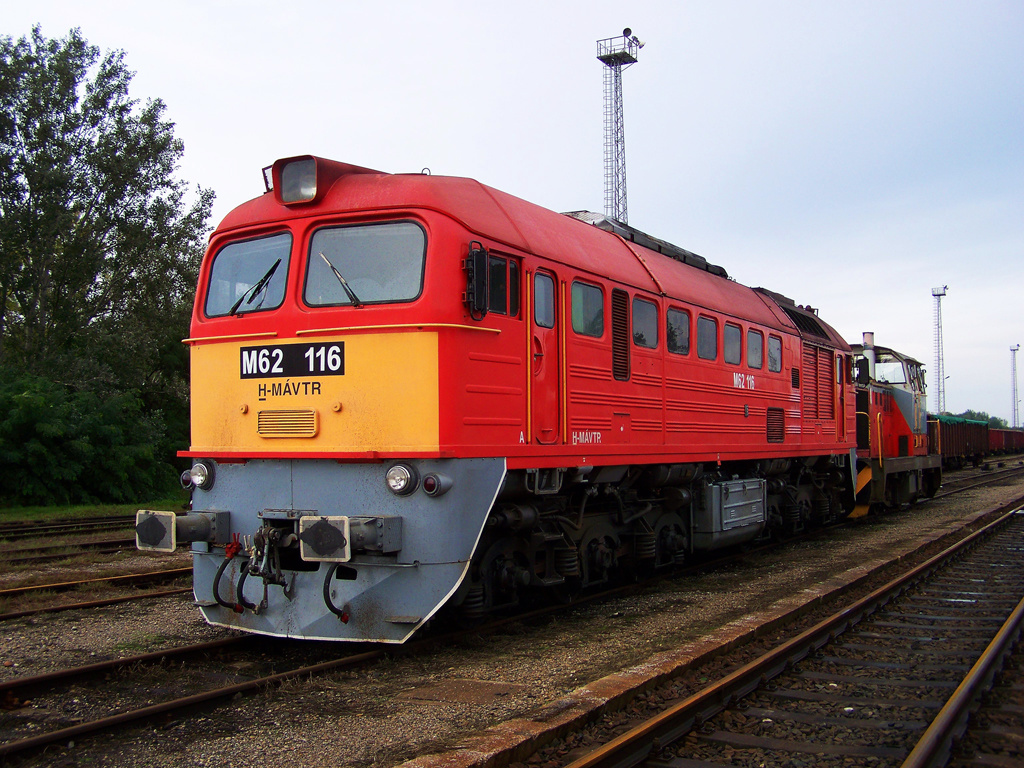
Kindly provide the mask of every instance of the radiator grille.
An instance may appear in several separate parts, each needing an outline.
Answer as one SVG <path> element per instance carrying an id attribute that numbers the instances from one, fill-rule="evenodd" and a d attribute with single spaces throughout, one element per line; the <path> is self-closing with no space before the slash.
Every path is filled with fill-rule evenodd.
<path id="1" fill-rule="evenodd" d="M 767 408 L 767 442 L 772 443 L 780 443 L 784 442 L 785 432 L 785 414 L 782 408 Z"/>
<path id="2" fill-rule="evenodd" d="M 315 437 L 318 431 L 318 424 L 317 411 L 309 409 L 279 410 L 259 411 L 257 422 L 257 431 L 260 436 L 267 438 L 306 438 Z"/>
<path id="3" fill-rule="evenodd" d="M 805 345 L 803 352 L 804 387 L 802 396 L 803 402 L 803 417 L 809 419 L 833 419 L 835 415 L 834 393 L 835 381 L 835 360 L 832 352 L 826 349 Z"/>
<path id="4" fill-rule="evenodd" d="M 612 366 L 614 379 L 624 381 L 630 379 L 629 318 L 629 301 L 628 294 L 620 289 L 613 289 L 611 298 L 612 312 Z"/>

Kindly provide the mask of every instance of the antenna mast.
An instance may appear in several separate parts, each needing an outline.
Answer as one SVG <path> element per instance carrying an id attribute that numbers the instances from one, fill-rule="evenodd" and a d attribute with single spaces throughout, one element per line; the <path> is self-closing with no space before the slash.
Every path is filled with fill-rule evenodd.
<path id="1" fill-rule="evenodd" d="M 639 50 L 643 45 L 629 28 L 624 28 L 622 36 L 597 41 L 597 59 L 605 64 L 604 77 L 605 103 L 604 110 L 605 143 L 604 148 L 605 183 L 605 215 L 627 224 L 627 207 L 623 101 L 622 92 L 622 70 L 636 63 Z"/>
<path id="2" fill-rule="evenodd" d="M 932 294 L 935 299 L 935 344 L 936 366 L 936 413 L 940 415 L 946 412 L 945 395 L 945 380 L 943 346 L 941 304 L 941 300 L 946 294 L 948 286 L 941 287 L 932 289 Z"/>
<path id="3" fill-rule="evenodd" d="M 1010 347 L 1011 355 L 1011 378 L 1012 400 L 1012 408 L 1011 412 L 1012 418 L 1012 428 L 1016 429 L 1020 426 L 1018 418 L 1018 405 L 1017 368 L 1016 355 L 1020 348 L 1020 344 Z"/>

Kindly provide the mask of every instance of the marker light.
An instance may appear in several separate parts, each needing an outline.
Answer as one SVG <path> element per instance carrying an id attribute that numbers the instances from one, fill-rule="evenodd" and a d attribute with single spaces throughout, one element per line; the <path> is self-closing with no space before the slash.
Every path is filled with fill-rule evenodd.
<path id="1" fill-rule="evenodd" d="M 436 473 L 432 473 L 427 475 L 423 478 L 422 485 L 424 491 L 428 496 L 435 497 L 441 496 L 448 492 L 453 484 L 452 479 L 448 476 Z"/>
<path id="2" fill-rule="evenodd" d="M 385 477 L 388 488 L 397 495 L 407 495 L 413 492 L 416 488 L 418 479 L 414 468 L 410 466 L 402 464 L 397 464 L 388 469 Z"/>

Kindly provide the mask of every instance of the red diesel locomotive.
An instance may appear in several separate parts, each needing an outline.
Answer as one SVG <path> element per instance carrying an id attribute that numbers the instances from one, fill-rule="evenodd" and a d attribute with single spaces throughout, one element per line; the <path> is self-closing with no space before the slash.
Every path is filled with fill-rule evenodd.
<path id="1" fill-rule="evenodd" d="M 189 338 L 192 372 L 192 469 L 182 479 L 192 490 L 192 513 L 141 511 L 136 522 L 139 547 L 164 550 L 192 541 L 195 597 L 209 622 L 264 634 L 336 640 L 402 642 L 444 607 L 473 618 L 518 603 L 528 596 L 582 589 L 629 569 L 646 573 L 681 561 L 694 551 L 714 549 L 840 517 L 854 509 L 858 422 L 851 347 L 813 311 L 767 289 L 743 287 L 701 257 L 598 215 L 554 213 L 469 179 L 384 173 L 306 155 L 275 162 L 266 193 L 232 211 L 213 234 L 201 271 Z"/>

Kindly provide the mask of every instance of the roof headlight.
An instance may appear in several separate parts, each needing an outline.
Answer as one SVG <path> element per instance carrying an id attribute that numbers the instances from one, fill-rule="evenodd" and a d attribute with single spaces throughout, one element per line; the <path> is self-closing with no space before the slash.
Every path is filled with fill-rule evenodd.
<path id="1" fill-rule="evenodd" d="M 401 464 L 396 464 L 388 469 L 385 476 L 386 483 L 389 489 L 398 496 L 407 495 L 411 493 L 416 489 L 418 481 L 418 477 L 415 469 L 409 465 Z"/>
<path id="2" fill-rule="evenodd" d="M 298 159 L 283 164 L 280 171 L 280 200 L 284 203 L 311 202 L 316 197 L 317 189 L 317 183 L 316 160 L 310 156 L 306 158 Z"/>

